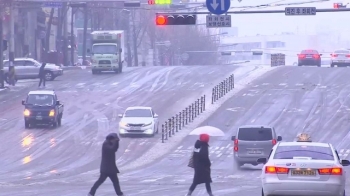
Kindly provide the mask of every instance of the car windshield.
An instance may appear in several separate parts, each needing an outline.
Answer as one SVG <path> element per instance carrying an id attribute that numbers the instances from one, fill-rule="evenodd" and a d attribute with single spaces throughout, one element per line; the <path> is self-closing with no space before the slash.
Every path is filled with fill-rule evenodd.
<path id="1" fill-rule="evenodd" d="M 303 145 L 305 146 L 300 145 L 302 146 L 279 146 L 276 150 L 276 152 L 274 156 L 274 159 L 292 159 L 295 157 L 306 157 L 310 158 L 314 160 L 334 160 L 334 157 L 332 151 L 330 147 L 313 146 Z"/>
<path id="2" fill-rule="evenodd" d="M 97 54 L 116 54 L 118 53 L 117 46 L 115 45 L 94 45 L 92 49 L 92 53 Z"/>
<path id="3" fill-rule="evenodd" d="M 126 110 L 125 115 L 124 113 L 124 117 L 152 117 L 152 115 L 151 110 L 147 109 L 129 109 L 131 110 Z"/>
<path id="4" fill-rule="evenodd" d="M 36 94 L 31 94 L 27 96 L 26 104 L 38 105 L 43 106 L 50 106 L 54 104 L 54 96 L 52 95 Z"/>
<path id="5" fill-rule="evenodd" d="M 272 130 L 271 128 L 240 128 L 238 134 L 238 140 L 249 141 L 266 141 L 271 140 L 273 139 Z"/>

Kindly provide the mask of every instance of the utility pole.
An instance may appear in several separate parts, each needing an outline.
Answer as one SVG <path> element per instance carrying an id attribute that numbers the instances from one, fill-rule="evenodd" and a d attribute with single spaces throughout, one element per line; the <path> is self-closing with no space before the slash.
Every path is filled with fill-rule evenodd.
<path id="1" fill-rule="evenodd" d="M 85 65 L 86 65 L 86 60 L 87 44 L 87 34 L 88 18 L 88 11 L 86 3 L 83 9 L 84 11 L 84 19 L 83 40 L 83 50 L 82 52 L 83 60 L 82 64 Z"/>
<path id="2" fill-rule="evenodd" d="M 5 87 L 4 84 L 4 72 L 3 68 L 4 70 L 3 63 L 3 21 L 2 4 L 0 7 L 0 89 L 3 89 Z"/>
<path id="3" fill-rule="evenodd" d="M 70 43 L 71 47 L 70 47 L 71 65 L 74 65 L 74 52 L 75 48 L 74 39 L 73 40 L 74 36 L 74 11 L 76 11 L 72 6 L 71 9 L 71 20 L 70 29 L 71 33 L 70 37 L 71 37 Z"/>
<path id="4" fill-rule="evenodd" d="M 68 36 L 67 27 L 67 21 L 68 23 L 67 18 L 68 18 L 67 15 L 67 2 L 64 2 L 63 5 L 64 18 L 63 25 L 63 52 L 64 66 L 67 66 L 68 57 L 67 48 L 68 50 L 67 41 Z"/>
<path id="5" fill-rule="evenodd" d="M 11 4 L 10 9 L 10 36 L 9 53 L 9 67 L 13 67 L 10 69 L 14 69 L 14 56 L 15 42 L 14 25 L 14 9 L 13 4 Z"/>

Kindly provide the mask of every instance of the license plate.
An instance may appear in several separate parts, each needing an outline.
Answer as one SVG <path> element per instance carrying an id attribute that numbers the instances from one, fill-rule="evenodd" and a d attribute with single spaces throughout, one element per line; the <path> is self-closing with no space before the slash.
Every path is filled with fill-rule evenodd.
<path id="1" fill-rule="evenodd" d="M 38 120 L 42 120 L 44 118 L 41 116 L 36 116 L 37 121 Z"/>
<path id="2" fill-rule="evenodd" d="M 141 128 L 139 127 L 131 127 L 132 130 L 141 130 Z"/>
<path id="3" fill-rule="evenodd" d="M 251 150 L 247 152 L 250 154 L 262 154 L 262 151 L 258 150 Z"/>
<path id="4" fill-rule="evenodd" d="M 292 170 L 292 176 L 316 176 L 316 171 L 314 170 Z"/>

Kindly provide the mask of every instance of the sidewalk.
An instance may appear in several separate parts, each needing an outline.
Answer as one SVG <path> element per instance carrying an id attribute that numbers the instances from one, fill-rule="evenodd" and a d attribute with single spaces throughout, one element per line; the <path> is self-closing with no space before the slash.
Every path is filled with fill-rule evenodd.
<path id="1" fill-rule="evenodd" d="M 3 92 L 5 92 L 9 90 L 10 90 L 8 86 L 4 86 L 6 87 L 2 89 L 1 87 L 0 90 L 0 94 Z"/>

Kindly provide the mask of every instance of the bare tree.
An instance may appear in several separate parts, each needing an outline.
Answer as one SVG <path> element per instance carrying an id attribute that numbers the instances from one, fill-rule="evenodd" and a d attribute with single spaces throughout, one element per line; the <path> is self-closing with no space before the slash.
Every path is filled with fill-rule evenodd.
<path id="1" fill-rule="evenodd" d="M 131 14 L 132 28 L 131 26 L 133 42 L 134 58 L 134 66 L 138 66 L 139 62 L 138 55 L 138 49 L 140 46 L 142 42 L 148 26 L 148 22 L 147 24 L 148 19 L 146 12 L 141 10 L 136 11 L 134 10 Z"/>
<path id="2" fill-rule="evenodd" d="M 48 52 L 49 52 L 50 44 L 51 29 L 52 23 L 54 12 L 55 9 L 53 8 L 51 8 L 50 15 L 48 23 L 48 26 L 46 31 L 45 44 L 45 57 L 44 57 L 45 59 Z"/>

